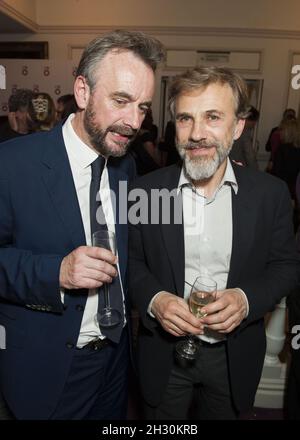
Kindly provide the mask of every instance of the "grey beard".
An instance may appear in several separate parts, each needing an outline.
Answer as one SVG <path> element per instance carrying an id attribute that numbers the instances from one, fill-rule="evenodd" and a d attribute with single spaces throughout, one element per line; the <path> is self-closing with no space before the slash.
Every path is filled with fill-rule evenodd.
<path id="1" fill-rule="evenodd" d="M 203 161 L 205 160 L 199 160 L 191 159 L 186 156 L 184 160 L 184 167 L 186 175 L 192 180 L 197 181 L 208 179 L 215 174 L 220 164 L 218 159 L 220 157 L 213 158 L 209 160 Z"/>
<path id="2" fill-rule="evenodd" d="M 133 141 L 138 131 L 129 128 L 116 125 L 109 126 L 105 131 L 95 126 L 93 122 L 93 118 L 94 114 L 90 108 L 88 108 L 84 116 L 84 125 L 85 129 L 89 136 L 89 139 L 92 145 L 99 153 L 105 157 L 111 156 L 114 157 L 120 157 L 126 154 L 130 143 Z M 109 131 L 111 131 L 131 137 L 131 139 L 126 143 L 121 142 L 117 144 L 121 147 L 120 150 L 115 151 L 110 148 L 107 144 L 105 140 L 106 136 Z"/>
<path id="3" fill-rule="evenodd" d="M 184 169 L 187 177 L 194 181 L 200 181 L 208 179 L 212 177 L 216 172 L 220 166 L 228 156 L 232 148 L 233 140 L 232 140 L 231 144 L 227 149 L 223 144 L 217 143 L 211 143 L 216 146 L 216 153 L 215 157 L 211 158 L 200 157 L 194 158 L 190 158 L 186 153 L 186 149 L 193 146 L 189 144 L 178 144 L 177 148 L 180 155 L 183 160 Z"/>

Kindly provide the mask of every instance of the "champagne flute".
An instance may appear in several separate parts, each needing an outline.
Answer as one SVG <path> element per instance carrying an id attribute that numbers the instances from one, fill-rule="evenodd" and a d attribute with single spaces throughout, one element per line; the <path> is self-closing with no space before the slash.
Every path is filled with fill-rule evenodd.
<path id="1" fill-rule="evenodd" d="M 119 311 L 111 307 L 110 302 L 109 285 L 110 284 L 106 283 L 103 285 L 104 289 L 104 308 L 98 308 L 98 312 L 95 319 L 99 324 L 100 327 L 114 327 L 121 323 L 121 315 Z M 94 246 L 103 248 L 112 251 L 112 253 L 116 254 L 116 240 L 114 232 L 103 229 L 99 231 L 94 232 L 92 236 L 92 245 Z M 101 291 L 100 295 L 103 293 Z"/>
<path id="2" fill-rule="evenodd" d="M 195 280 L 193 284 L 190 292 L 189 301 L 189 306 L 191 313 L 198 318 L 202 318 L 206 316 L 202 311 L 203 307 L 212 302 L 215 301 L 216 297 L 217 285 L 215 281 L 205 276 L 199 275 Z M 182 358 L 189 360 L 194 360 L 198 349 L 198 345 L 196 342 L 197 338 L 193 335 L 188 335 L 186 339 L 181 341 L 176 344 L 176 353 Z"/>

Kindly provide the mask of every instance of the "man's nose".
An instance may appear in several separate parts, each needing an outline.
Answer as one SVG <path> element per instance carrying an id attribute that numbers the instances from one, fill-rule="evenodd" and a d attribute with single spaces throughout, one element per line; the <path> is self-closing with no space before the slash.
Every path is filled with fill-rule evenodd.
<path id="1" fill-rule="evenodd" d="M 205 123 L 202 121 L 194 121 L 191 131 L 190 135 L 190 139 L 194 141 L 198 141 L 205 140 L 207 137 L 207 133 Z"/>
<path id="2" fill-rule="evenodd" d="M 124 124 L 131 127 L 132 129 L 137 130 L 139 129 L 143 121 L 145 115 L 142 112 L 138 107 L 134 107 L 132 106 L 127 112 L 124 118 Z"/>

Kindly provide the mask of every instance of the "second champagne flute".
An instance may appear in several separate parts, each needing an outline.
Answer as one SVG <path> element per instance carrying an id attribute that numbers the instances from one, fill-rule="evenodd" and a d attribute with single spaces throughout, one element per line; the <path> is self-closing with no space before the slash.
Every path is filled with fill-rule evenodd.
<path id="1" fill-rule="evenodd" d="M 106 283 L 103 285 L 104 289 L 104 308 L 99 307 L 96 319 L 100 327 L 113 327 L 118 325 L 121 321 L 121 315 L 119 311 L 111 307 L 110 302 L 109 288 L 109 284 Z M 103 248 L 109 250 L 114 254 L 116 254 L 116 244 L 115 233 L 111 231 L 105 230 L 97 231 L 92 235 L 92 245 L 94 246 Z M 102 293 L 100 291 L 100 296 Z"/>
<path id="2" fill-rule="evenodd" d="M 190 311 L 196 318 L 201 318 L 207 315 L 202 313 L 202 308 L 206 305 L 216 300 L 217 285 L 215 281 L 205 276 L 199 275 L 195 280 L 191 289 L 189 299 L 188 299 Z M 176 344 L 176 353 L 182 358 L 190 360 L 195 360 L 199 344 L 196 344 L 196 337 L 193 335 L 188 335 L 187 339 L 181 341 Z"/>

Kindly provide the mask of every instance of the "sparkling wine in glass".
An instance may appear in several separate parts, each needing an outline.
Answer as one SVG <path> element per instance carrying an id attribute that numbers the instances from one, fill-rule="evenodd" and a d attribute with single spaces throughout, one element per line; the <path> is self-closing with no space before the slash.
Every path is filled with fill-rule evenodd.
<path id="1" fill-rule="evenodd" d="M 99 324 L 100 327 L 114 327 L 120 324 L 122 318 L 119 311 L 111 307 L 110 302 L 109 285 L 110 284 L 106 283 L 102 286 L 104 287 L 104 292 L 100 292 L 100 295 L 104 294 L 104 308 L 99 308 L 95 319 Z M 109 250 L 114 254 L 116 254 L 116 242 L 115 233 L 111 231 L 105 230 L 101 230 L 93 233 L 92 238 L 92 245 L 94 246 L 103 248 Z"/>
<path id="2" fill-rule="evenodd" d="M 199 275 L 195 280 L 190 292 L 189 301 L 189 306 L 191 313 L 198 318 L 203 318 L 207 314 L 203 314 L 201 310 L 206 305 L 214 301 L 216 298 L 217 285 L 215 281 L 205 276 Z M 198 349 L 197 338 L 193 335 L 188 335 L 187 338 L 181 341 L 176 344 L 176 352 L 181 358 L 189 360 L 194 360 Z"/>
<path id="3" fill-rule="evenodd" d="M 202 318 L 206 316 L 207 314 L 202 313 L 202 308 L 215 300 L 215 296 L 216 290 L 212 292 L 210 292 L 203 290 L 192 290 L 189 299 L 189 305 L 191 313 L 198 318 Z"/>

